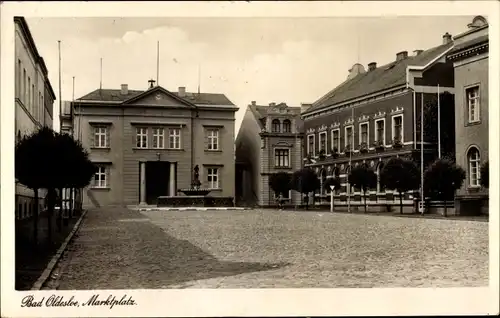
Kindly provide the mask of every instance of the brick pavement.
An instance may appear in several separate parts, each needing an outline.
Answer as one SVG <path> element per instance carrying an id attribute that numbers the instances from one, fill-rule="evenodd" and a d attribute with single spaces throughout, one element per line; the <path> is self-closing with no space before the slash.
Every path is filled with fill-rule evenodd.
<path id="1" fill-rule="evenodd" d="M 174 287 L 192 280 L 201 280 L 244 273 L 277 268 L 286 264 L 250 262 L 233 262 L 221 261 L 186 240 L 174 238 L 157 226 L 152 224 L 149 219 L 137 212 L 121 208 L 101 208 L 89 211 L 80 229 L 53 273 L 51 278 L 43 289 L 118 289 L 165 288 Z"/>

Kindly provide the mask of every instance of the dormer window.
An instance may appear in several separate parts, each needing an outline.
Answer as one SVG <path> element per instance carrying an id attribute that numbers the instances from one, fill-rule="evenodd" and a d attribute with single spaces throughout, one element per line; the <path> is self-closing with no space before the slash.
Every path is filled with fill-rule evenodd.
<path id="1" fill-rule="evenodd" d="M 286 133 L 291 133 L 291 124 L 290 120 L 287 119 L 283 121 L 283 132 Z"/>
<path id="2" fill-rule="evenodd" d="M 272 132 L 280 132 L 281 124 L 279 120 L 275 119 L 272 122 Z"/>

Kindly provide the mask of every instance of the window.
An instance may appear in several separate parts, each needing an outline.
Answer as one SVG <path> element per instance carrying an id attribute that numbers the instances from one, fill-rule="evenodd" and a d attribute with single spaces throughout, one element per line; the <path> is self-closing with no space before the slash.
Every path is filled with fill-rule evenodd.
<path id="1" fill-rule="evenodd" d="M 208 129 L 207 133 L 208 135 L 208 150 L 219 150 L 219 130 L 217 129 Z"/>
<path id="2" fill-rule="evenodd" d="M 23 69 L 23 76 L 22 93 L 22 98 L 21 98 L 24 104 L 26 104 L 27 89 L 26 80 L 26 69 Z"/>
<path id="3" fill-rule="evenodd" d="M 315 135 L 308 135 L 307 152 L 308 155 L 314 156 L 315 154 Z"/>
<path id="4" fill-rule="evenodd" d="M 31 96 L 30 94 L 31 102 L 31 108 L 34 115 L 35 111 L 34 113 L 35 108 L 35 96 L 36 96 L 35 92 L 35 88 L 34 84 L 32 84 L 31 91 Z"/>
<path id="5" fill-rule="evenodd" d="M 350 127 L 345 127 L 345 144 L 347 149 L 347 146 L 350 146 L 350 149 L 352 149 L 354 143 L 353 128 L 352 126 L 348 126 Z"/>
<path id="6" fill-rule="evenodd" d="M 219 169 L 217 168 L 208 168 L 207 170 L 207 174 L 208 188 L 211 189 L 219 189 L 219 177 L 218 179 Z"/>
<path id="7" fill-rule="evenodd" d="M 384 119 L 380 119 L 375 122 L 375 141 L 379 141 L 382 142 L 383 145 L 385 145 L 385 121 Z"/>
<path id="8" fill-rule="evenodd" d="M 280 127 L 281 125 L 279 120 L 275 119 L 272 122 L 272 132 L 280 132 Z"/>
<path id="9" fill-rule="evenodd" d="M 393 116 L 393 125 L 392 130 L 393 128 L 392 134 L 393 140 L 398 140 L 402 142 L 403 142 L 403 116 L 401 115 L 396 115 L 398 116 Z"/>
<path id="10" fill-rule="evenodd" d="M 289 149 L 275 149 L 275 167 L 288 167 L 290 166 L 289 153 Z"/>
<path id="11" fill-rule="evenodd" d="M 368 123 L 363 123 L 359 125 L 360 133 L 360 144 L 363 143 L 369 144 L 368 133 Z"/>
<path id="12" fill-rule="evenodd" d="M 98 166 L 95 173 L 93 183 L 93 187 L 98 188 L 103 188 L 107 187 L 107 170 L 105 166 Z"/>
<path id="13" fill-rule="evenodd" d="M 162 128 L 153 128 L 153 148 L 158 148 L 156 149 L 164 148 L 164 129 Z"/>
<path id="14" fill-rule="evenodd" d="M 169 143 L 168 148 L 171 149 L 181 149 L 181 130 L 178 128 L 170 128 L 169 131 Z"/>
<path id="15" fill-rule="evenodd" d="M 326 154 L 327 135 L 326 131 L 324 132 L 319 133 L 319 149 L 317 150 L 321 151 L 323 150 Z"/>
<path id="16" fill-rule="evenodd" d="M 290 120 L 287 119 L 283 121 L 283 132 L 286 133 L 290 133 L 291 131 L 291 124 Z"/>
<path id="17" fill-rule="evenodd" d="M 147 128 L 136 128 L 136 147 L 139 148 L 147 148 L 148 143 Z"/>
<path id="18" fill-rule="evenodd" d="M 468 152 L 467 158 L 468 156 L 469 170 L 469 185 L 472 187 L 479 187 L 480 185 L 480 178 L 481 180 L 480 171 L 480 155 L 478 149 L 474 147 L 472 147 Z"/>
<path id="19" fill-rule="evenodd" d="M 98 148 L 107 148 L 108 146 L 108 139 L 107 141 L 108 131 L 107 133 L 108 128 L 105 126 L 95 126 L 93 127 L 94 133 L 94 138 L 93 147 Z"/>
<path id="20" fill-rule="evenodd" d="M 17 77 L 16 86 L 17 84 L 16 91 L 16 96 L 17 98 L 21 98 L 22 86 L 22 68 L 21 61 L 19 58 L 17 65 L 17 71 L 16 73 Z"/>
<path id="21" fill-rule="evenodd" d="M 340 130 L 338 129 L 334 130 L 333 129 L 331 133 L 332 137 L 332 150 L 335 148 L 337 148 L 337 151 L 340 152 Z"/>
<path id="22" fill-rule="evenodd" d="M 466 93 L 468 112 L 468 122 L 471 123 L 479 122 L 480 120 L 480 111 L 479 106 L 480 108 L 479 93 L 479 86 L 474 86 L 476 87 L 471 87 L 467 89 L 466 88 Z"/>
<path id="23" fill-rule="evenodd" d="M 30 112 L 31 109 L 31 104 L 30 106 L 31 98 L 31 80 L 29 76 L 28 78 L 28 83 L 26 89 L 26 94 L 25 105 Z"/>

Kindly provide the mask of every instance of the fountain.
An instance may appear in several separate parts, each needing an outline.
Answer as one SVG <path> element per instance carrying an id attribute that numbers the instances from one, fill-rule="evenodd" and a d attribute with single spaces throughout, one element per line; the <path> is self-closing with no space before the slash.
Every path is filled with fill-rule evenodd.
<path id="1" fill-rule="evenodd" d="M 177 191 L 185 195 L 171 196 L 162 196 L 158 197 L 157 206 L 160 207 L 217 207 L 221 206 L 226 207 L 234 207 L 233 197 L 213 197 L 207 195 L 213 190 L 207 189 L 202 189 L 200 180 L 199 179 L 199 168 L 197 164 L 194 168 L 193 180 L 191 184 L 191 188 L 185 189 L 180 189 Z"/>

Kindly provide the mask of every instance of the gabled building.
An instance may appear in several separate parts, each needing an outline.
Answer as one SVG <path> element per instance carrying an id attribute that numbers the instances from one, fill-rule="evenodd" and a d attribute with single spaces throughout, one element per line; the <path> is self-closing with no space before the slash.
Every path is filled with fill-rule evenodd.
<path id="1" fill-rule="evenodd" d="M 268 105 L 258 105 L 253 101 L 247 108 L 236 139 L 236 158 L 237 166 L 236 189 L 238 204 L 264 206 L 273 206 L 277 204 L 276 196 L 269 185 L 270 175 L 277 172 L 286 172 L 291 174 L 295 171 L 302 168 L 301 160 L 302 156 L 302 142 L 303 138 L 302 131 L 303 124 L 300 118 L 301 107 L 291 107 L 283 103 L 278 104 L 272 103 Z M 300 195 L 294 191 L 290 191 L 284 198 L 287 205 L 295 205 L 300 203 Z"/>
<path id="2" fill-rule="evenodd" d="M 456 145 L 456 162 L 466 170 L 466 179 L 462 188 L 457 192 L 456 201 L 456 211 L 461 214 L 475 214 L 488 211 L 488 189 L 481 186 L 481 165 L 488 161 L 489 152 L 488 93 L 488 80 L 489 38 L 488 34 L 489 26 L 487 20 L 481 16 L 476 16 L 468 26 L 468 30 L 454 37 L 454 47 L 448 54 L 446 58 L 454 64 L 455 91 Z"/>
<path id="3" fill-rule="evenodd" d="M 454 79 L 453 64 L 446 60 L 446 55 L 453 47 L 451 35 L 447 33 L 443 36 L 441 45 L 425 50 L 415 50 L 413 55 L 408 55 L 407 51 L 397 53 L 393 61 L 384 65 L 379 65 L 375 62 L 369 63 L 367 69 L 361 64 L 353 65 L 346 80 L 313 103 L 311 107 L 303 113 L 305 136 L 304 158 L 306 165 L 315 169 L 322 182 L 328 177 L 336 176 L 340 177 L 342 186 L 338 197 L 345 202 L 347 195 L 359 197 L 359 194 L 348 188 L 346 178 L 351 168 L 363 162 L 368 163 L 378 175 L 388 159 L 397 156 L 410 158 L 420 164 L 421 142 L 420 119 L 422 106 L 436 99 L 439 91 L 441 98 L 446 94 L 452 111 L 454 88 Z M 437 158 L 437 142 L 426 134 L 424 138 L 424 165 Z M 393 193 L 384 190 L 377 181 L 377 187 L 370 191 L 370 200 L 392 198 Z M 448 142 L 447 146 L 453 147 L 453 143 Z M 324 197 L 326 190 L 321 190 Z"/>
<path id="4" fill-rule="evenodd" d="M 234 197 L 235 164 L 234 159 L 234 127 L 235 113 L 238 109 L 224 94 L 198 93 L 187 92 L 183 86 L 176 93 L 155 85 L 152 79 L 148 90 L 130 90 L 126 84 L 121 85 L 121 89 L 98 89 L 72 102 L 74 129 L 78 133 L 85 148 L 89 149 L 90 159 L 99 167 L 91 185 L 84 195 L 83 205 L 101 205 L 155 204 L 159 196 L 173 196 L 182 195 L 178 190 L 192 188 L 195 167 L 199 167 L 199 178 L 202 188 L 211 189 L 210 196 L 219 197 Z"/>
<path id="5" fill-rule="evenodd" d="M 27 23 L 24 17 L 14 17 L 15 29 L 15 73 L 15 78 L 13 79 L 15 84 L 15 135 L 16 141 L 20 140 L 22 136 L 32 133 L 37 129 L 46 126 L 52 128 L 53 122 L 53 104 L 56 98 L 52 87 L 48 77 L 48 71 L 43 58 L 39 53 Z M 41 189 L 39 193 L 40 202 L 34 202 L 34 192 L 16 181 L 16 219 L 20 220 L 32 217 L 35 203 L 40 205 L 39 211 L 43 211 L 43 199 L 45 195 Z"/>

